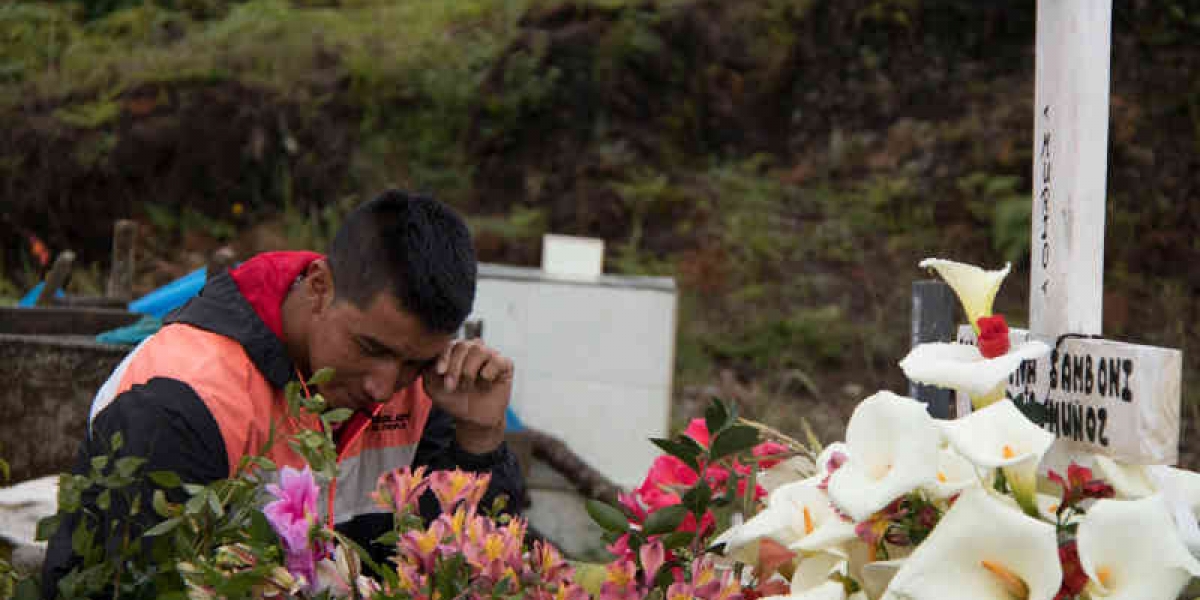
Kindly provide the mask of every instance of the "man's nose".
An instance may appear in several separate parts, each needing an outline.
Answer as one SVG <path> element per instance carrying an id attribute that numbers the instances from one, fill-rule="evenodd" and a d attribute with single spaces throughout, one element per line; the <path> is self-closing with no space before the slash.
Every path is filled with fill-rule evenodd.
<path id="1" fill-rule="evenodd" d="M 400 369 L 398 364 L 392 361 L 377 361 L 370 370 L 364 382 L 365 391 L 374 401 L 383 402 L 389 399 L 394 393 L 400 378 Z"/>

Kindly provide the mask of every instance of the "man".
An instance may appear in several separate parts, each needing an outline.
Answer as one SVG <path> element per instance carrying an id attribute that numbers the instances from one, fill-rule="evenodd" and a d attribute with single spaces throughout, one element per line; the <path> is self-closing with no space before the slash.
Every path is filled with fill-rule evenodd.
<path id="1" fill-rule="evenodd" d="M 132 351 L 97 394 L 76 472 L 85 473 L 92 457 L 107 454 L 112 433 L 122 433 L 121 455 L 146 456 L 144 471 L 171 470 L 187 482 L 208 483 L 234 475 L 242 456 L 260 454 L 273 431 L 275 441 L 265 453 L 280 467 L 305 464 L 286 442 L 297 431 L 321 427 L 315 416 L 290 417 L 283 387 L 291 380 L 305 381 L 321 368 L 333 368 L 334 377 L 318 389 L 331 407 L 353 409 L 355 415 L 336 430 L 340 476 L 323 499 L 322 512 L 331 509 L 336 528 L 364 546 L 391 528 L 391 515 L 374 506 L 369 496 L 380 474 L 407 465 L 492 472 L 486 504 L 499 493 L 508 495 L 510 508 L 524 499 L 524 484 L 514 457 L 503 443 L 504 415 L 512 392 L 513 362 L 478 341 L 454 341 L 454 334 L 471 310 L 475 291 L 476 263 L 467 227 L 450 209 L 433 199 L 390 191 L 354 210 L 346 219 L 325 256 L 303 251 L 261 254 L 229 272 L 213 275 L 198 296 L 170 316 L 163 328 Z M 55 596 L 57 582 L 79 560 L 72 555 L 71 537 L 76 521 L 67 520 L 51 539 L 43 575 L 44 596 Z M 429 519 L 437 512 L 436 504 L 426 497 L 421 512 Z M 140 525 L 150 526 L 157 517 L 143 509 Z M 94 496 L 84 498 L 85 507 L 100 514 Z M 143 489 L 143 506 L 148 506 L 153 489 Z M 108 515 L 128 515 L 123 509 L 114 506 Z M 374 546 L 378 558 L 386 549 Z"/>

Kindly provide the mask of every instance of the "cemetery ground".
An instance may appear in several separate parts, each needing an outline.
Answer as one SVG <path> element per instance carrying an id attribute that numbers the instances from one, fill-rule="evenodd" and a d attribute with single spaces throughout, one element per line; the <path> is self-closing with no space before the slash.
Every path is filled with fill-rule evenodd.
<path id="1" fill-rule="evenodd" d="M 386 11 L 363 1 L 338 8 L 256 0 L 182 12 L 142 3 L 88 19 L 54 6 L 19 3 L 0 9 L 0 27 L 11 34 L 0 59 L 0 169 L 4 180 L 0 295 L 13 299 L 42 275 L 30 233 L 54 251 L 72 248 L 90 268 L 77 269 L 70 289 L 92 295 L 103 287 L 112 219 L 131 216 L 140 222 L 138 289 L 145 292 L 199 266 L 216 246 L 233 245 L 241 257 L 263 249 L 321 247 L 342 210 L 386 185 L 433 190 L 471 217 L 482 261 L 536 265 L 542 232 L 605 237 L 609 272 L 674 275 L 681 289 L 673 418 L 677 426 L 698 415 L 713 394 L 737 401 L 748 416 L 802 438 L 806 420 L 822 441 L 841 439 L 853 404 L 876 389 L 906 389 L 896 361 L 908 347 L 910 286 L 923 256 L 945 256 L 994 268 L 1015 263 L 996 305 L 1018 327 L 1027 319 L 1034 17 L 1030 3 L 780 2 L 776 1 L 635 3 L 461 2 L 441 11 L 416 11 L 417 2 L 398 2 Z M 1198 32 L 1197 15 L 1174 3 L 1128 2 L 1114 8 L 1103 336 L 1184 351 L 1182 467 L 1200 469 L 1200 347 L 1197 195 L 1200 55 L 1187 42 Z M 403 22 L 406 40 L 391 35 Z"/>

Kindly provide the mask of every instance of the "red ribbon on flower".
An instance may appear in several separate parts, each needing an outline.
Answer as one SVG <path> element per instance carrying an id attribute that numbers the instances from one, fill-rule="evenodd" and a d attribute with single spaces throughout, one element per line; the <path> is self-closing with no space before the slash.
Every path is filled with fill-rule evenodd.
<path id="1" fill-rule="evenodd" d="M 977 346 L 981 354 L 988 359 L 999 357 L 1007 353 L 1010 348 L 1009 329 L 1002 314 L 998 314 L 988 317 L 980 317 L 977 321 L 979 332 Z"/>

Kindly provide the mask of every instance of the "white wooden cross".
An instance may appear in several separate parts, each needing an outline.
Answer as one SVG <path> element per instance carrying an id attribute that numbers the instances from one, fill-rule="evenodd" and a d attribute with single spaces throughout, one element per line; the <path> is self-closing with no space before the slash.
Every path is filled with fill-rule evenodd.
<path id="1" fill-rule="evenodd" d="M 1111 0 L 1039 0 L 1037 14 L 1035 116 L 1031 258 L 1030 331 L 1012 330 L 1013 346 L 1032 336 L 1055 348 L 1049 356 L 1028 362 L 1009 378 L 1008 397 L 1024 401 L 1032 400 L 1045 407 L 1048 420 L 1043 426 L 1058 437 L 1042 466 L 1062 471 L 1071 460 L 1087 464 L 1089 454 L 1101 454 L 1132 464 L 1174 464 L 1178 459 L 1182 357 L 1181 351 L 1100 339 L 1101 327 L 1111 25 Z M 959 327 L 960 342 L 974 337 L 970 326 Z"/>

